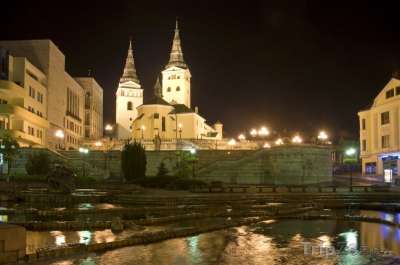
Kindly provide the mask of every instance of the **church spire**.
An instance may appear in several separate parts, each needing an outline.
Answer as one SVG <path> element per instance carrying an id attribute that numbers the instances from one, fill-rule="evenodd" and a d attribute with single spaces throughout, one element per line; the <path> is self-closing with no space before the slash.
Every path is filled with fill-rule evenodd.
<path id="1" fill-rule="evenodd" d="M 154 87 L 154 93 L 155 97 L 162 98 L 162 89 L 159 79 L 159 78 L 158 76 Z"/>
<path id="2" fill-rule="evenodd" d="M 176 24 L 174 37 L 169 61 L 165 68 L 168 68 L 174 66 L 182 68 L 187 68 L 187 66 L 183 58 L 183 54 L 181 46 L 181 42 L 179 33 L 178 20 L 177 18 L 176 20 Z"/>
<path id="3" fill-rule="evenodd" d="M 129 81 L 132 81 L 138 84 L 140 84 L 140 82 L 137 76 L 136 71 L 133 55 L 132 44 L 132 40 L 130 39 L 129 47 L 124 70 L 123 74 L 120 80 L 120 84 L 121 83 Z"/>

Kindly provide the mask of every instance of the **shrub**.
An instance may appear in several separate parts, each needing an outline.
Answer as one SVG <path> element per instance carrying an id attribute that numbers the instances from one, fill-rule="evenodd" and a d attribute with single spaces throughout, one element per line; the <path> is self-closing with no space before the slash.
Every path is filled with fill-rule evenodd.
<path id="1" fill-rule="evenodd" d="M 50 158 L 48 154 L 44 152 L 40 152 L 30 155 L 29 154 L 28 160 L 25 166 L 26 170 L 29 175 L 39 175 L 43 174 L 44 175 L 48 174 L 48 173 L 50 169 Z"/>
<path id="2" fill-rule="evenodd" d="M 135 143 L 126 144 L 122 150 L 121 159 L 121 165 L 122 171 L 126 180 L 130 182 L 135 180 L 141 178 L 145 177 L 146 167 L 146 156 L 144 148 L 139 142 L 133 142 Z"/>
<path id="3" fill-rule="evenodd" d="M 186 151 L 182 151 L 177 153 L 177 161 L 174 168 L 174 174 L 176 177 L 185 178 L 189 177 L 190 176 L 192 171 L 191 166 L 192 158 L 190 153 Z"/>
<path id="4" fill-rule="evenodd" d="M 168 175 L 168 169 L 166 167 L 164 162 L 161 162 L 158 168 L 157 177 L 164 177 Z"/>

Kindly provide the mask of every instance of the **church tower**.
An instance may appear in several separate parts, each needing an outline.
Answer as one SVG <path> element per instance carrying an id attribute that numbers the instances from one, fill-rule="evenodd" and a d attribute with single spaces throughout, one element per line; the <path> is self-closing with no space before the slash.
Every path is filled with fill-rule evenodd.
<path id="1" fill-rule="evenodd" d="M 130 41 L 129 46 L 128 53 L 123 74 L 120 80 L 118 88 L 116 94 L 116 112 L 117 134 L 117 139 L 129 139 L 132 134 L 132 122 L 136 119 L 137 115 L 137 107 L 143 104 L 143 90 L 141 87 L 140 82 L 137 76 L 135 66 L 132 48 L 132 41 Z"/>
<path id="2" fill-rule="evenodd" d="M 175 32 L 169 61 L 165 68 L 162 72 L 162 89 L 163 99 L 172 104 L 183 104 L 190 108 L 191 104 L 191 92 L 190 83 L 191 75 L 187 65 L 184 60 L 182 51 L 178 25 L 178 20 L 176 23 Z"/>

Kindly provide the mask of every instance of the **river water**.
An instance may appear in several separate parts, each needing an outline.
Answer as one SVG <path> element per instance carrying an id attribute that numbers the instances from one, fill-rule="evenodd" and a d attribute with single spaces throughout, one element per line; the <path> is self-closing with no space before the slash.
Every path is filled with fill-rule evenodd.
<path id="1" fill-rule="evenodd" d="M 232 265 L 263 265 L 267 264 L 320 265 L 341 264 L 345 265 L 372 264 L 400 264 L 400 259 L 396 261 L 397 257 L 400 256 L 400 230 L 386 225 L 360 222 L 350 222 L 327 220 L 320 221 L 300 220 L 294 220 L 276 221 L 272 220 L 250 226 L 246 226 L 206 233 L 190 237 L 173 239 L 143 246 L 135 246 L 99 253 L 59 260 L 42 262 L 36 264 L 71 265 L 128 265 L 135 264 L 148 265 L 152 264 L 163 265 L 207 265 L 211 264 Z M 115 235 L 109 231 L 102 234 L 86 234 L 87 243 L 114 239 Z M 82 233 L 72 232 L 76 240 L 81 240 Z M 375 215 L 375 212 L 365 211 L 363 215 Z M 68 240 L 66 235 L 63 240 Z"/>

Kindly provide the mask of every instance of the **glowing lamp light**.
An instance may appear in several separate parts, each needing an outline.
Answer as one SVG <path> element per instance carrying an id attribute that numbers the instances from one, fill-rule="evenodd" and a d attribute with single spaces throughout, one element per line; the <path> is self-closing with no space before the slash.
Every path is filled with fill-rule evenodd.
<path id="1" fill-rule="evenodd" d="M 232 139 L 229 140 L 228 143 L 229 146 L 233 146 L 236 145 L 236 140 L 232 138 Z"/>
<path id="2" fill-rule="evenodd" d="M 356 154 L 356 149 L 352 147 L 350 148 L 348 148 L 345 152 L 346 155 L 348 156 L 352 156 Z"/>
<path id="3" fill-rule="evenodd" d="M 283 145 L 284 143 L 282 139 L 280 138 L 275 141 L 275 145 Z"/>
<path id="4" fill-rule="evenodd" d="M 194 148 L 192 148 L 189 150 L 192 155 L 196 154 L 197 150 Z"/>
<path id="5" fill-rule="evenodd" d="M 182 123 L 179 123 L 178 125 L 178 129 L 179 127 L 180 129 L 183 127 Z"/>
<path id="6" fill-rule="evenodd" d="M 244 134 L 240 134 L 238 137 L 239 140 L 246 140 L 246 138 Z"/>
<path id="7" fill-rule="evenodd" d="M 259 131 L 258 130 L 258 135 L 261 136 L 265 136 L 269 135 L 270 132 L 269 131 L 266 127 L 261 127 Z"/>
<path id="8" fill-rule="evenodd" d="M 271 145 L 268 143 L 266 143 L 262 146 L 265 148 L 271 148 Z"/>
<path id="9" fill-rule="evenodd" d="M 327 140 L 328 138 L 328 136 L 325 131 L 320 131 L 317 137 L 319 140 Z"/>
<path id="10" fill-rule="evenodd" d="M 95 146 L 97 147 L 101 147 L 103 145 L 101 141 L 97 141 L 96 143 L 95 141 Z"/>
<path id="11" fill-rule="evenodd" d="M 303 140 L 302 139 L 299 135 L 297 135 L 292 138 L 292 143 L 302 143 Z"/>
<path id="12" fill-rule="evenodd" d="M 147 128 L 143 125 L 141 127 L 142 132 L 143 131 Z"/>
<path id="13" fill-rule="evenodd" d="M 105 127 L 105 130 L 108 131 L 112 131 L 113 130 L 113 126 L 109 124 L 108 123 Z"/>
<path id="14" fill-rule="evenodd" d="M 258 133 L 256 129 L 252 129 L 250 132 L 250 135 L 253 137 L 257 136 Z"/>
<path id="15" fill-rule="evenodd" d="M 65 137 L 64 132 L 61 130 L 57 130 L 55 133 L 55 137 L 56 137 L 61 139 Z"/>
<path id="16" fill-rule="evenodd" d="M 89 149 L 80 147 L 79 150 L 80 153 L 87 154 L 89 153 Z"/>

